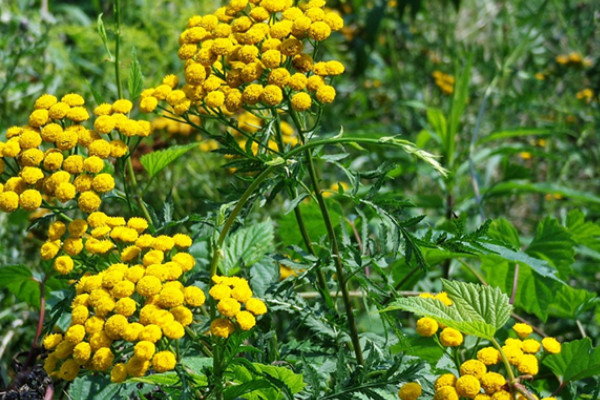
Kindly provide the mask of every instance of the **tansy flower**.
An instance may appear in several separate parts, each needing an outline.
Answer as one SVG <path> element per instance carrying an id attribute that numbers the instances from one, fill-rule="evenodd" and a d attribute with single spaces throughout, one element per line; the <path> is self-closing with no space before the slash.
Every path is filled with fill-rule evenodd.
<path id="1" fill-rule="evenodd" d="M 487 371 L 485 364 L 478 360 L 468 360 L 460 366 L 460 372 L 461 376 L 470 375 L 474 376 L 479 380 Z"/>
<path id="2" fill-rule="evenodd" d="M 457 329 L 447 327 L 443 329 L 440 335 L 440 341 L 443 346 L 450 347 L 456 347 L 462 344 L 463 340 L 463 336 Z"/>
<path id="3" fill-rule="evenodd" d="M 454 387 L 456 383 L 457 379 L 456 376 L 450 373 L 447 373 L 442 375 L 437 378 L 434 384 L 434 389 L 437 390 L 441 388 L 442 387 L 447 386 Z"/>
<path id="4" fill-rule="evenodd" d="M 544 349 L 547 353 L 553 354 L 557 354 L 561 352 L 561 345 L 555 338 L 549 337 L 545 337 L 547 338 L 542 339 L 542 345 Z"/>
<path id="5" fill-rule="evenodd" d="M 481 348 L 477 353 L 477 359 L 487 366 L 494 365 L 501 361 L 501 357 L 500 352 L 496 349 L 492 347 Z"/>
<path id="6" fill-rule="evenodd" d="M 416 329 L 418 334 L 425 337 L 429 337 L 434 335 L 438 329 L 438 323 L 431 318 L 425 317 L 418 320 Z"/>
<path id="7" fill-rule="evenodd" d="M 234 332 L 234 327 L 231 321 L 227 319 L 223 318 L 217 318 L 211 322 L 210 331 L 212 335 L 224 338 L 228 338 L 230 334 Z"/>
<path id="8" fill-rule="evenodd" d="M 161 373 L 159 372 L 164 372 L 169 371 L 174 369 L 176 362 L 175 356 L 172 352 L 168 351 L 163 351 L 156 353 L 152 359 L 152 365 L 155 371 Z"/>
<path id="9" fill-rule="evenodd" d="M 532 327 L 524 323 L 516 323 L 513 327 L 513 329 L 521 339 L 523 339 L 530 335 L 533 331 Z"/>
<path id="10" fill-rule="evenodd" d="M 459 400 L 459 397 L 457 392 L 455 388 L 450 386 L 444 386 L 435 392 L 433 399 L 436 400 Z"/>
<path id="11" fill-rule="evenodd" d="M 473 398 L 480 392 L 481 388 L 480 382 L 475 376 L 469 375 L 465 375 L 458 378 L 455 387 L 458 395 L 462 397 Z"/>
<path id="12" fill-rule="evenodd" d="M 493 394 L 500 390 L 506 383 L 506 380 L 504 376 L 498 373 L 494 372 L 486 372 L 481 378 L 481 385 L 484 390 L 488 395 Z"/>
<path id="13" fill-rule="evenodd" d="M 422 394 L 422 390 L 421 385 L 415 382 L 405 383 L 399 390 L 398 393 L 398 397 L 402 400 L 415 400 L 419 398 Z"/>

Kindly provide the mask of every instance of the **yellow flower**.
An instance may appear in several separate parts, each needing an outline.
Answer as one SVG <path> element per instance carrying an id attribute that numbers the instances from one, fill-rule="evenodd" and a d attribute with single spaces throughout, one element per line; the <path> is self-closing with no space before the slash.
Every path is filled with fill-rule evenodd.
<path id="1" fill-rule="evenodd" d="M 133 106 L 132 102 L 126 99 L 120 99 L 115 101 L 112 105 L 112 112 L 115 113 L 119 113 L 126 114 L 130 112 Z"/>
<path id="2" fill-rule="evenodd" d="M 89 311 L 87 307 L 83 305 L 79 305 L 79 306 L 74 307 L 71 313 L 71 323 L 74 324 L 78 324 L 83 325 L 88 318 L 89 316 Z"/>
<path id="3" fill-rule="evenodd" d="M 533 339 L 526 339 L 528 340 L 524 340 L 522 345 L 522 349 L 524 353 L 529 353 L 533 354 L 536 353 L 540 350 L 541 346 L 539 342 Z"/>
<path id="4" fill-rule="evenodd" d="M 85 101 L 81 95 L 73 93 L 72 93 L 64 95 L 61 99 L 61 103 L 62 102 L 72 107 L 83 106 L 85 102 Z"/>
<path id="5" fill-rule="evenodd" d="M 69 256 L 60 256 L 55 259 L 53 266 L 55 271 L 61 274 L 61 275 L 65 275 L 71 272 L 73 268 L 74 264 L 72 258 Z"/>
<path id="6" fill-rule="evenodd" d="M 84 160 L 83 169 L 84 171 L 89 173 L 96 174 L 100 172 L 104 167 L 104 162 L 100 157 L 94 156 L 90 156 L 92 157 L 89 157 Z"/>
<path id="7" fill-rule="evenodd" d="M 435 392 L 433 399 L 436 400 L 459 400 L 459 397 L 457 392 L 454 387 L 448 386 L 444 386 Z"/>
<path id="8" fill-rule="evenodd" d="M 299 73 L 294 73 L 289 79 L 287 85 L 292 89 L 298 91 L 304 90 L 306 88 L 308 79 L 305 74 Z"/>
<path id="9" fill-rule="evenodd" d="M 110 174 L 104 173 L 98 175 L 93 179 L 92 183 L 92 187 L 96 192 L 103 193 L 111 191 L 115 186 L 115 182 L 113 177 Z"/>
<path id="10" fill-rule="evenodd" d="M 322 103 L 331 103 L 335 99 L 336 93 L 335 89 L 331 86 L 327 85 L 322 85 L 324 86 L 319 87 L 316 92 L 316 99 Z"/>
<path id="11" fill-rule="evenodd" d="M 134 283 L 136 283 L 144 276 L 145 270 L 141 265 L 135 265 L 137 266 L 130 267 L 125 273 L 125 278 L 130 281 Z"/>
<path id="12" fill-rule="evenodd" d="M 29 117 L 29 126 L 36 128 L 40 127 L 44 125 L 48 122 L 49 122 L 49 111 L 44 109 L 39 109 L 32 112 Z"/>
<path id="13" fill-rule="evenodd" d="M 158 102 L 157 98 L 150 96 L 141 99 L 140 104 L 140 112 L 145 113 L 149 113 L 153 112 L 156 108 L 158 104 Z"/>
<path id="14" fill-rule="evenodd" d="M 492 399 L 495 400 L 514 400 L 514 396 L 509 392 L 504 390 L 501 390 L 496 392 L 492 395 Z"/>
<path id="15" fill-rule="evenodd" d="M 241 311 L 236 314 L 236 320 L 239 325 L 241 329 L 246 331 L 251 329 L 251 328 L 255 326 L 256 322 L 254 315 L 247 311 Z"/>
<path id="16" fill-rule="evenodd" d="M 195 265 L 196 262 L 194 258 L 188 253 L 177 253 L 172 257 L 172 261 L 178 263 L 181 267 L 184 273 L 185 272 L 190 271 Z"/>
<path id="17" fill-rule="evenodd" d="M 54 193 L 56 197 L 60 202 L 64 203 L 74 198 L 76 194 L 76 189 L 74 185 L 68 182 L 63 182 L 59 184 Z"/>
<path id="18" fill-rule="evenodd" d="M 165 308 L 169 308 L 178 306 L 182 305 L 184 300 L 184 296 L 183 292 L 179 289 L 171 287 L 163 287 L 159 294 L 159 298 L 158 301 L 160 306 Z"/>
<path id="19" fill-rule="evenodd" d="M 113 362 L 114 356 L 110 348 L 106 347 L 102 347 L 97 350 L 94 354 L 90 362 L 90 369 L 98 371 L 105 371 L 109 369 Z"/>
<path id="20" fill-rule="evenodd" d="M 42 197 L 40 193 L 36 190 L 31 189 L 29 190 L 25 190 L 19 197 L 19 203 L 22 209 L 29 211 L 35 210 L 41 206 L 42 201 Z"/>
<path id="21" fill-rule="evenodd" d="M 204 292 L 200 288 L 193 286 L 189 286 L 184 289 L 184 293 L 185 303 L 193 307 L 198 307 L 203 305 L 206 299 Z"/>
<path id="22" fill-rule="evenodd" d="M 80 365 L 73 359 L 69 359 L 64 362 L 59 369 L 58 376 L 62 379 L 67 381 L 71 381 L 75 379 L 80 369 Z"/>
<path id="23" fill-rule="evenodd" d="M 501 361 L 501 357 L 500 352 L 496 349 L 492 347 L 483 348 L 477 352 L 477 359 L 487 366 L 494 365 Z"/>
<path id="24" fill-rule="evenodd" d="M 460 368 L 460 372 L 461 376 L 466 375 L 470 375 L 474 376 L 479 380 L 487 371 L 485 364 L 478 360 L 468 360 L 462 364 Z"/>
<path id="25" fill-rule="evenodd" d="M 152 360 L 152 364 L 153 368 L 156 372 L 164 372 L 169 371 L 174 369 L 176 362 L 175 356 L 172 352 L 168 351 L 162 351 L 155 354 Z"/>
<path id="26" fill-rule="evenodd" d="M 98 139 L 91 142 L 88 147 L 88 152 L 89 156 L 96 156 L 102 159 L 107 159 L 110 155 L 111 150 L 109 142 L 103 139 Z"/>
<path id="27" fill-rule="evenodd" d="M 0 193 L 0 209 L 5 212 L 13 212 L 18 208 L 19 204 L 19 196 L 16 192 L 8 192 Z"/>
<path id="28" fill-rule="evenodd" d="M 82 156 L 78 155 L 71 155 L 65 159 L 62 166 L 64 170 L 72 174 L 80 174 L 83 170 L 83 166 L 84 160 Z"/>
<path id="29" fill-rule="evenodd" d="M 530 375 L 536 375 L 539 371 L 539 367 L 537 358 L 531 354 L 524 354 L 520 359 L 517 368 L 520 373 Z"/>
<path id="30" fill-rule="evenodd" d="M 486 372 L 481 378 L 481 385 L 486 393 L 487 395 L 492 394 L 500 390 L 506 384 L 506 380 L 504 376 L 498 373 L 494 372 Z"/>
<path id="31" fill-rule="evenodd" d="M 293 109 L 297 111 L 304 111 L 310 108 L 312 104 L 312 99 L 309 94 L 304 92 L 299 92 L 301 93 L 294 94 L 291 99 L 291 104 Z"/>
<path id="32" fill-rule="evenodd" d="M 443 329 L 440 335 L 440 341 L 443 346 L 452 347 L 456 347 L 461 345 L 463 341 L 463 336 L 457 329 L 447 327 Z"/>
<path id="33" fill-rule="evenodd" d="M 210 331 L 212 335 L 224 338 L 228 338 L 230 334 L 234 332 L 234 327 L 231 321 L 227 319 L 223 318 L 217 318 L 211 322 Z"/>
<path id="34" fill-rule="evenodd" d="M 46 350 L 50 350 L 54 348 L 59 344 L 61 343 L 63 338 L 62 334 L 58 333 L 54 333 L 56 334 L 50 334 L 46 336 L 43 340 L 43 346 Z"/>
<path id="35" fill-rule="evenodd" d="M 561 345 L 555 338 L 549 337 L 545 337 L 547 338 L 542 339 L 542 345 L 544 349 L 547 353 L 553 354 L 557 354 L 561 352 Z"/>
<path id="36" fill-rule="evenodd" d="M 58 344 L 58 345 L 55 350 L 52 354 L 59 359 L 64 359 L 70 356 L 72 353 L 74 346 L 74 344 L 69 341 L 65 340 Z"/>
<path id="37" fill-rule="evenodd" d="M 85 342 L 81 342 L 75 346 L 73 350 L 73 358 L 78 364 L 82 365 L 86 363 L 90 359 L 91 353 L 91 347 L 89 343 Z"/>
<path id="38" fill-rule="evenodd" d="M 81 122 L 85 121 L 89 118 L 89 114 L 87 110 L 83 107 L 71 107 L 67 112 L 66 117 L 71 120 L 75 122 Z"/>
<path id="39" fill-rule="evenodd" d="M 513 327 L 513 329 L 521 339 L 523 339 L 530 335 L 533 332 L 532 327 L 527 324 L 523 323 L 516 323 Z"/>
<path id="40" fill-rule="evenodd" d="M 159 326 L 154 324 L 148 324 L 150 325 L 146 325 L 140 333 L 138 339 L 141 340 L 146 340 L 155 343 L 162 338 L 162 332 Z"/>
<path id="41" fill-rule="evenodd" d="M 65 117 L 70 108 L 70 106 L 62 101 L 55 104 L 49 108 L 48 113 L 49 117 L 55 120 L 57 120 L 61 119 Z"/>
<path id="42" fill-rule="evenodd" d="M 155 353 L 156 347 L 154 343 L 147 341 L 139 341 L 134 347 L 134 353 L 135 357 L 142 359 L 148 360 L 152 359 L 152 358 Z"/>
<path id="43" fill-rule="evenodd" d="M 64 335 L 65 341 L 69 342 L 70 344 L 75 345 L 83 340 L 83 339 L 85 335 L 85 329 L 83 325 L 71 325 L 67 330 Z"/>
<path id="44" fill-rule="evenodd" d="M 434 336 L 438 329 L 438 323 L 434 319 L 427 317 L 423 317 L 425 318 L 421 318 L 417 321 L 417 325 L 416 329 L 418 334 L 425 337 L 429 337 Z"/>
<path id="45" fill-rule="evenodd" d="M 222 300 L 217 304 L 217 308 L 220 313 L 225 316 L 231 318 L 236 316 L 240 311 L 241 307 L 240 303 L 236 300 L 231 298 L 227 298 Z"/>
<path id="46" fill-rule="evenodd" d="M 403 385 L 398 392 L 398 397 L 402 400 L 415 400 L 420 397 L 422 393 L 422 389 L 420 385 L 416 382 L 412 382 Z"/>
<path id="47" fill-rule="evenodd" d="M 125 331 L 123 335 L 122 335 L 124 340 L 131 342 L 137 341 L 140 335 L 144 330 L 144 326 L 142 324 L 135 322 L 129 324 Z"/>
<path id="48" fill-rule="evenodd" d="M 120 383 L 124 381 L 127 377 L 127 371 L 126 367 L 124 363 L 118 363 L 113 366 L 113 367 L 110 374 L 111 382 L 116 383 Z"/>
<path id="49" fill-rule="evenodd" d="M 174 242 L 174 245 L 179 248 L 187 248 L 191 246 L 192 244 L 192 240 L 190 236 L 183 234 L 175 234 L 172 238 Z"/>
<path id="50" fill-rule="evenodd" d="M 97 210 L 100 207 L 101 201 L 100 197 L 95 193 L 91 191 L 88 191 L 81 193 L 81 194 L 78 200 L 78 205 L 79 209 L 86 213 L 90 213 Z"/>
<path id="51" fill-rule="evenodd" d="M 151 276 L 145 276 L 138 281 L 136 287 L 136 292 L 143 296 L 148 297 L 154 295 L 160 292 L 162 286 L 160 281 L 157 277 Z"/>
<path id="52" fill-rule="evenodd" d="M 256 316 L 266 314 L 267 310 L 267 308 L 263 301 L 259 299 L 255 298 L 250 298 L 245 304 L 245 308 Z"/>
<path id="53" fill-rule="evenodd" d="M 176 321 L 172 321 L 163 325 L 162 326 L 162 327 L 164 335 L 170 339 L 178 339 L 184 336 L 185 332 L 183 325 Z M 169 315 L 173 315 L 171 314 L 166 314 Z"/>
<path id="54" fill-rule="evenodd" d="M 480 381 L 474 376 L 470 375 L 466 375 L 459 378 L 456 383 L 456 390 L 458 395 L 462 397 L 473 398 L 480 392 L 481 388 Z"/>
<path id="55" fill-rule="evenodd" d="M 506 346 L 502 346 L 502 350 L 511 365 L 518 365 L 520 359 L 523 355 L 523 353 L 520 347 L 515 346 L 505 345 Z"/>
<path id="56" fill-rule="evenodd" d="M 183 306 L 178 306 L 171 309 L 170 312 L 179 323 L 184 326 L 187 326 L 191 324 L 193 320 L 193 315 L 192 313 L 187 307 Z"/>
<path id="57" fill-rule="evenodd" d="M 115 127 L 116 126 L 116 122 L 114 118 L 112 116 L 108 115 L 101 115 L 96 119 L 94 123 L 94 127 L 96 131 L 102 134 L 107 134 L 111 132 Z"/>
<path id="58" fill-rule="evenodd" d="M 447 386 L 454 387 L 456 383 L 457 379 L 456 376 L 450 373 L 447 373 L 442 375 L 437 378 L 434 384 L 434 388 L 436 391 L 445 386 Z"/>
<path id="59" fill-rule="evenodd" d="M 58 99 L 54 96 L 49 94 L 45 94 L 36 99 L 36 100 L 34 104 L 34 108 L 37 109 L 48 109 L 58 102 Z"/>

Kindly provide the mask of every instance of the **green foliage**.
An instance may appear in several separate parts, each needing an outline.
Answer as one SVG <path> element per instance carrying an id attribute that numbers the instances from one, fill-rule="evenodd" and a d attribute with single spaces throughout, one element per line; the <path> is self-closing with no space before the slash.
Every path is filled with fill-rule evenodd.
<path id="1" fill-rule="evenodd" d="M 400 298 L 383 311 L 390 311 L 398 309 L 409 311 L 422 316 L 433 318 L 443 324 L 456 329 L 464 333 L 490 340 L 494 338 L 496 331 L 504 326 L 510 317 L 512 308 L 507 297 L 500 289 L 463 282 L 442 280 L 444 289 L 455 305 L 446 307 L 440 300 L 420 297 Z"/>
<path id="2" fill-rule="evenodd" d="M 549 367 L 556 375 L 560 377 L 562 382 L 566 383 L 591 377 L 600 375 L 600 347 L 593 348 L 591 340 L 587 338 L 579 340 L 573 341 L 568 343 L 564 343 L 560 353 L 555 355 L 549 355 L 544 359 L 543 364 Z"/>
<path id="3" fill-rule="evenodd" d="M 160 172 L 179 158 L 191 150 L 198 146 L 195 142 L 190 144 L 177 146 L 172 146 L 168 149 L 156 151 L 145 155 L 141 157 L 140 162 L 148 173 L 150 178 L 153 178 Z"/>
<path id="4" fill-rule="evenodd" d="M 31 306 L 36 308 L 40 308 L 40 282 L 33 275 L 31 269 L 24 265 L 14 265 L 10 266 L 4 266 L 0 267 L 0 289 L 7 289 L 21 301 L 24 301 Z"/>
<path id="5" fill-rule="evenodd" d="M 269 221 L 265 221 L 248 227 L 239 229 L 227 238 L 223 248 L 224 256 L 221 260 L 220 268 L 223 274 L 227 276 L 235 274 L 242 267 L 249 267 L 258 262 L 272 249 L 274 240 L 273 224 Z"/>

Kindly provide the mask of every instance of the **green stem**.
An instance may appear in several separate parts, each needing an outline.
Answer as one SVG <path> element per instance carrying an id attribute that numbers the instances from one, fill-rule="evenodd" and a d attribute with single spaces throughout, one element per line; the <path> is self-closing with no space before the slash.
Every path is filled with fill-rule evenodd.
<path id="1" fill-rule="evenodd" d="M 309 253 L 316 257 L 316 253 L 312 245 L 312 242 L 306 228 L 302 214 L 298 204 L 293 210 L 297 223 L 299 229 L 304 242 Z M 330 295 L 325 276 L 318 262 L 315 267 L 319 292 L 320 292 L 328 307 L 333 307 L 333 301 Z M 271 113 L 275 121 L 274 122 L 277 142 L 280 151 L 284 151 L 284 145 L 282 137 L 280 117 L 276 109 L 272 107 Z M 289 194 L 292 199 L 296 198 L 297 194 L 296 190 L 288 183 L 286 181 L 286 188 Z"/>
<path id="2" fill-rule="evenodd" d="M 115 70 L 118 96 L 120 100 L 123 98 L 123 94 L 121 78 L 120 74 L 119 61 L 120 50 L 121 20 L 121 0 L 115 0 L 115 5 L 114 3 L 115 10 L 117 27 L 116 31 L 115 54 Z"/>
<path id="3" fill-rule="evenodd" d="M 514 384 L 515 380 L 515 376 L 512 367 L 509 362 L 505 354 L 502 349 L 502 348 L 496 340 L 495 338 L 491 338 L 491 342 L 496 348 L 500 353 L 506 370 L 509 377 L 509 382 L 511 386 Z"/>
<path id="4" fill-rule="evenodd" d="M 342 295 L 349 326 L 350 334 L 356 358 L 357 363 L 362 366 L 364 361 L 352 305 L 348 291 L 344 269 L 337 239 L 329 211 L 322 195 L 319 185 L 319 180 L 315 168 L 311 150 L 308 147 L 305 152 L 307 165 L 315 194 L 327 232 L 330 242 L 336 269 L 337 278 Z M 301 137 L 302 142 L 305 143 L 303 132 L 303 127 L 300 122 L 296 113 L 292 109 L 291 114 Z"/>
<path id="5" fill-rule="evenodd" d="M 152 219 L 148 210 L 143 200 L 142 195 L 135 176 L 135 173 L 131 159 L 131 157 L 129 157 L 126 162 L 128 171 L 131 181 L 131 186 L 135 193 L 135 197 L 138 204 L 148 222 L 152 225 Z"/>

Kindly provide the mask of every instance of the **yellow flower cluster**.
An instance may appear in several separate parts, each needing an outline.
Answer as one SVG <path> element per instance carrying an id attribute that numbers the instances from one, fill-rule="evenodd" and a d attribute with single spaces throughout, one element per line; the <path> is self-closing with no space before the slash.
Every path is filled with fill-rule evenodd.
<path id="1" fill-rule="evenodd" d="M 580 53 L 576 52 L 572 52 L 568 54 L 561 54 L 555 57 L 555 61 L 559 64 L 564 66 L 581 67 L 588 67 L 592 65 L 592 60 L 586 57 L 584 58 Z"/>
<path id="2" fill-rule="evenodd" d="M 436 69 L 432 74 L 434 80 L 436 85 L 444 94 L 449 95 L 454 92 L 454 86 L 455 80 L 454 76 L 444 73 Z"/>
<path id="3" fill-rule="evenodd" d="M 522 395 L 515 396 L 506 377 L 500 373 L 492 370 L 502 364 L 502 353 L 504 354 L 510 365 L 514 366 L 521 375 L 537 375 L 539 367 L 538 360 L 535 354 L 543 348 L 546 353 L 557 354 L 560 350 L 560 344 L 554 338 L 544 338 L 541 343 L 533 339 L 526 339 L 532 332 L 532 328 L 528 324 L 517 323 L 512 327 L 519 338 L 507 338 L 501 351 L 493 347 L 484 347 L 477 352 L 477 359 L 469 359 L 460 366 L 460 377 L 450 373 L 441 374 L 436 380 L 434 384 L 435 393 L 434 400 L 458 400 L 464 398 L 479 400 L 524 400 Z"/>
<path id="4" fill-rule="evenodd" d="M 59 99 L 49 93 L 37 98 L 27 126 L 9 128 L 6 133 L 6 142 L 0 142 L 0 173 L 7 172 L 8 178 L 0 184 L 0 210 L 11 213 L 19 208 L 29 211 L 34 211 L 42 205 L 42 201 L 66 203 L 74 199 L 82 211 L 88 213 L 95 211 L 100 207 L 102 194 L 112 190 L 115 185 L 112 175 L 102 172 L 105 166 L 104 161 L 125 156 L 129 151 L 125 137 L 136 136 L 146 136 L 150 134 L 150 124 L 145 121 L 135 121 L 126 117 L 133 104 L 127 100 L 118 100 L 112 104 L 102 104 L 94 109 L 95 119 L 92 129 L 88 129 L 84 123 L 90 119 L 83 97 L 77 94 L 68 94 Z M 109 135 L 114 131 L 119 132 L 116 139 Z"/>
<path id="5" fill-rule="evenodd" d="M 586 88 L 576 93 L 576 99 L 579 100 L 585 101 L 587 104 L 591 103 L 594 97 L 594 92 L 591 88 Z"/>
<path id="6" fill-rule="evenodd" d="M 223 338 L 228 338 L 235 330 L 234 319 L 239 328 L 244 331 L 249 330 L 255 326 L 256 322 L 256 317 L 267 313 L 267 308 L 263 301 L 254 297 L 247 280 L 237 277 L 225 277 L 216 275 L 212 277 L 213 285 L 209 291 L 209 295 L 217 302 L 217 310 L 221 317 L 215 319 L 211 322 L 210 329 L 211 334 Z M 245 309 L 242 311 L 242 303 Z"/>
<path id="7" fill-rule="evenodd" d="M 327 83 L 330 77 L 344 73 L 344 67 L 339 61 L 316 62 L 312 56 L 317 43 L 327 39 L 333 31 L 339 31 L 344 25 L 343 19 L 335 12 L 325 11 L 325 0 L 310 0 L 295 7 L 292 0 L 231 0 L 228 5 L 220 8 L 213 14 L 191 17 L 188 21 L 187 29 L 180 34 L 178 57 L 185 61 L 185 84 L 177 90 L 178 80 L 174 75 L 166 76 L 161 85 L 143 92 L 140 106 L 141 112 L 153 112 L 159 101 L 166 101 L 173 109 L 176 114 L 185 114 L 192 106 L 204 113 L 220 112 L 231 115 L 245 106 L 263 105 L 269 107 L 276 107 L 284 103 L 298 111 L 310 109 L 314 99 L 322 103 L 332 103 L 336 94 L 335 89 Z"/>
<path id="8" fill-rule="evenodd" d="M 50 240 L 46 244 L 58 245 L 67 230 L 70 236 L 63 241 L 88 239 L 79 248 L 88 252 L 87 257 L 78 261 L 82 265 L 90 260 L 90 255 L 105 254 L 105 260 L 111 263 L 107 269 L 95 274 L 85 273 L 75 284 L 76 296 L 71 305 L 71 323 L 64 333 L 54 333 L 46 336 L 42 344 L 50 352 L 44 366 L 49 375 L 60 379 L 73 380 L 82 368 L 94 371 L 108 371 L 112 366 L 111 377 L 113 382 L 121 382 L 129 376 L 143 376 L 151 366 L 156 373 L 172 370 L 176 362 L 175 355 L 167 350 L 157 351 L 169 341 L 182 338 L 185 333 L 184 328 L 193 322 L 193 309 L 203 305 L 206 298 L 204 292 L 196 286 L 184 286 L 179 280 L 183 273 L 192 269 L 196 262 L 189 253 L 178 251 L 191 246 L 191 240 L 187 235 L 163 236 L 154 237 L 143 233 L 149 224 L 141 218 L 132 218 L 127 221 L 120 217 L 109 217 L 101 212 L 91 213 L 87 221 L 75 220 L 67 226 L 56 221 L 49 229 Z M 69 254 L 55 258 L 55 267 L 61 274 L 73 268 L 73 261 Z"/>

